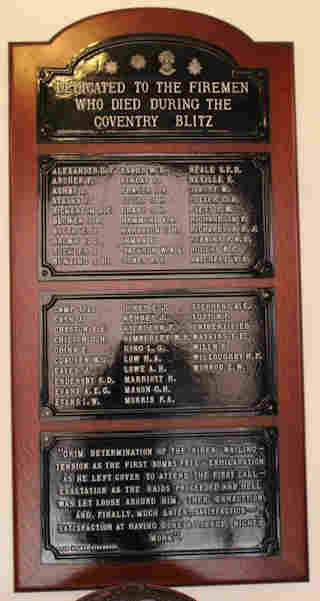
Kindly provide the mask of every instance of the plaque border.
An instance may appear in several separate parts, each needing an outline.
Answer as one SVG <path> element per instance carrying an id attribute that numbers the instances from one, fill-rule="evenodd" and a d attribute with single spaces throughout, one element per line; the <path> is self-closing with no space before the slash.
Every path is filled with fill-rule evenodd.
<path id="1" fill-rule="evenodd" d="M 178 430 L 166 431 L 147 431 L 139 432 L 139 438 L 168 439 L 174 436 L 175 442 L 179 439 L 208 438 L 227 438 L 241 440 L 245 444 L 246 440 L 261 440 L 266 446 L 266 454 L 271 473 L 266 477 L 266 487 L 269 485 L 273 493 L 266 502 L 273 518 L 270 522 L 270 531 L 262 543 L 260 551 L 243 548 L 234 551 L 205 550 L 153 551 L 148 549 L 145 555 L 110 553 L 104 556 L 94 557 L 90 554 L 61 555 L 50 542 L 50 494 L 49 475 L 50 451 L 60 440 L 71 439 L 95 440 L 108 438 L 109 440 L 124 439 L 137 440 L 137 432 L 118 432 L 62 433 L 42 432 L 40 438 L 41 460 L 41 563 L 66 563 L 73 562 L 90 564 L 99 561 L 138 561 L 168 559 L 180 559 L 185 558 L 194 559 L 228 557 L 241 557 L 245 556 L 264 557 L 279 555 L 280 551 L 280 503 L 279 480 L 278 447 L 278 430 L 274 427 L 263 428 L 241 428 L 217 429 L 209 431 Z M 55 559 L 49 557 L 53 554 Z"/>
<path id="2" fill-rule="evenodd" d="M 75 417 L 80 420 L 88 418 L 129 417 L 134 418 L 155 416 L 160 419 L 170 416 L 182 416 L 208 414 L 231 416 L 252 415 L 250 416 L 276 415 L 278 411 L 276 366 L 275 319 L 275 297 L 273 289 L 261 289 L 198 290 L 192 289 L 134 293 L 122 293 L 62 294 L 54 293 L 50 296 L 47 292 L 40 294 L 41 314 L 40 343 L 41 355 L 40 386 L 40 416 L 42 420 L 58 420 Z M 251 407 L 245 408 L 231 406 L 217 408 L 210 406 L 198 407 L 194 406 L 154 407 L 113 409 L 107 410 L 106 408 L 93 410 L 85 409 L 80 412 L 75 410 L 57 411 L 49 400 L 49 371 L 47 347 L 48 337 L 47 319 L 49 311 L 57 301 L 113 300 L 126 301 L 134 300 L 138 301 L 162 299 L 188 299 L 229 298 L 256 297 L 263 311 L 264 322 L 265 360 L 265 377 L 268 393 Z"/>
<path id="3" fill-rule="evenodd" d="M 172 279 L 177 277 L 203 279 L 207 277 L 218 278 L 253 278 L 272 277 L 274 273 L 274 265 L 271 212 L 272 200 L 271 171 L 271 156 L 269 152 L 256 152 L 220 153 L 215 152 L 208 154 L 191 155 L 185 154 L 119 154 L 109 155 L 67 154 L 39 155 L 39 281 L 79 280 L 134 279 L 141 277 L 145 279 Z M 97 271 L 92 270 L 68 272 L 57 271 L 47 260 L 47 209 L 49 198 L 47 171 L 61 162 L 65 164 L 83 160 L 87 164 L 119 164 L 123 162 L 132 163 L 159 163 L 171 166 L 187 163 L 191 165 L 203 162 L 213 164 L 227 162 L 233 163 L 250 162 L 261 174 L 261 197 L 258 208 L 259 222 L 263 233 L 262 246 L 263 251 L 252 268 L 217 269 L 197 266 L 191 268 L 191 262 L 187 268 L 154 270 L 150 269 L 129 270 L 125 268 L 105 271 L 101 270 Z"/>

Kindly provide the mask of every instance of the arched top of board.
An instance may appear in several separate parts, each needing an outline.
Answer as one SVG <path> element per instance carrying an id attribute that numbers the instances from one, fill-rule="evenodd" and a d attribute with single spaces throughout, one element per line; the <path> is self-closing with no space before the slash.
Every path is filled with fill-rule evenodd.
<path id="1" fill-rule="evenodd" d="M 241 47 L 245 51 L 256 44 L 252 39 L 239 29 L 228 23 L 210 16 L 196 12 L 184 10 L 154 7 L 147 8 L 133 8 L 102 13 L 85 18 L 68 26 L 55 34 L 49 42 L 52 48 L 58 47 L 59 58 L 62 58 L 62 47 L 68 46 L 71 52 L 77 53 L 82 48 L 87 45 L 115 37 L 130 35 L 134 32 L 138 34 L 155 33 L 173 35 L 181 35 L 195 38 L 227 50 L 237 58 L 237 53 L 241 53 Z"/>
<path id="2" fill-rule="evenodd" d="M 112 12 L 85 19 L 61 32 L 48 45 L 33 46 L 33 61 L 37 74 L 38 106 L 38 142 L 108 141 L 160 139 L 227 140 L 267 141 L 269 133 L 268 100 L 268 72 L 263 61 L 254 50 L 255 44 L 244 34 L 232 26 L 208 16 L 186 11 L 147 8 Z"/>

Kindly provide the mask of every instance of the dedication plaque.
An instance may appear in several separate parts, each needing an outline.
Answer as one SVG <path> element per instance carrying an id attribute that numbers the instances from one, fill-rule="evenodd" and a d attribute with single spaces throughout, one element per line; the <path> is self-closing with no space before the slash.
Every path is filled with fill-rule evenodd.
<path id="1" fill-rule="evenodd" d="M 79 435 L 43 433 L 41 442 L 42 456 L 42 561 L 47 562 L 78 559 L 92 561 L 104 557 L 153 558 L 234 555 L 273 555 L 279 552 L 277 452 L 277 432 L 271 428 L 256 430 L 222 431 L 194 433 L 190 432 L 100 434 L 94 433 Z"/>
<path id="2" fill-rule="evenodd" d="M 150 276 L 179 274 L 184 276 L 229 275 L 245 276 L 272 275 L 271 252 L 270 195 L 270 157 L 267 153 L 253 154 L 240 153 L 199 156 L 147 156 L 140 158 L 133 156 L 112 157 L 90 156 L 41 156 L 40 161 L 41 251 L 40 279 Z"/>
<path id="3" fill-rule="evenodd" d="M 53 295 L 43 306 L 41 416 L 46 417 L 53 415 L 103 415 L 152 413 L 156 415 L 196 413 L 203 412 L 269 414 L 276 411 L 276 401 L 274 367 L 274 316 L 272 292 L 268 289 L 246 292 L 232 291 L 227 296 L 226 292 L 182 294 L 143 296 L 69 296 Z"/>
<path id="4" fill-rule="evenodd" d="M 255 43 L 245 33 L 210 16 L 162 8 L 142 8 L 95 15 L 65 29 L 46 43 L 10 43 L 10 112 L 13 447 L 14 468 L 15 586 L 18 591 L 101 588 L 130 585 L 171 586 L 297 581 L 308 579 L 298 228 L 292 43 Z"/>
<path id="5" fill-rule="evenodd" d="M 268 138 L 268 90 L 266 69 L 241 68 L 229 54 L 221 49 L 191 39 L 174 36 L 142 36 L 133 34 L 126 37 L 98 44 L 86 49 L 71 59 L 65 68 L 40 67 L 38 75 L 38 141 L 66 142 L 83 140 L 92 141 L 159 139 L 236 139 L 263 140 Z"/>

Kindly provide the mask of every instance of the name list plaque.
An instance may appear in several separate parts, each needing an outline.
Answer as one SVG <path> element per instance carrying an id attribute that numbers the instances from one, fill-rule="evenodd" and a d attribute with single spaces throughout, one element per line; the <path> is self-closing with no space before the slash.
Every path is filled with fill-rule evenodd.
<path id="1" fill-rule="evenodd" d="M 227 275 L 248 276 L 271 275 L 270 172 L 270 160 L 268 154 L 248 154 L 174 157 L 116 157 L 70 156 L 40 157 L 41 250 L 40 278 L 44 279 L 151 276 L 178 274 L 184 276 Z"/>
<path id="2" fill-rule="evenodd" d="M 118 415 L 149 413 L 157 415 L 207 412 L 268 414 L 276 411 L 276 401 L 274 367 L 274 314 L 272 293 L 267 289 L 253 292 L 235 291 L 228 295 L 224 293 L 169 296 L 138 297 L 78 296 L 71 297 L 53 296 L 43 307 L 41 416 L 46 417 L 53 415 Z"/>
<path id="3" fill-rule="evenodd" d="M 71 25 L 46 43 L 10 43 L 10 103 L 12 363 L 14 476 L 15 586 L 17 591 L 100 589 L 130 585 L 132 590 L 153 591 L 153 587 L 293 581 L 308 579 L 298 227 L 293 67 L 293 48 L 291 43 L 258 43 L 228 23 L 193 12 L 160 8 L 139 8 L 96 15 Z"/>

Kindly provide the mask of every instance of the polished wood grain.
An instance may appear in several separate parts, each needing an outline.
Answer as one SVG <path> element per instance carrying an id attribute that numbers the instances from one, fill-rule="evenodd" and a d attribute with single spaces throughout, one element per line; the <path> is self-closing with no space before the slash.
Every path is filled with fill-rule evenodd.
<path id="1" fill-rule="evenodd" d="M 58 589 L 88 589 L 127 582 L 147 582 L 166 586 L 306 580 L 308 576 L 306 529 L 303 389 L 300 300 L 298 209 L 296 183 L 296 157 L 293 48 L 291 43 L 256 43 L 242 32 L 224 22 L 196 13 L 158 8 L 142 8 L 106 13 L 85 19 L 63 30 L 48 43 L 14 43 L 10 45 L 10 79 L 11 260 L 12 355 L 15 563 L 15 586 L 18 591 Z M 68 432 L 143 430 L 177 428 L 198 429 L 265 426 L 278 426 L 280 445 L 281 550 L 280 556 L 129 562 L 109 562 L 45 565 L 40 564 L 40 498 L 39 431 Z M 206 290 L 248 288 L 273 287 L 276 296 L 277 379 L 279 414 L 275 417 L 208 417 L 120 420 L 78 420 L 39 422 L 39 385 L 40 353 L 39 291 L 63 293 L 102 291 L 143 291 L 200 288 Z M 275 277 L 263 280 L 209 279 L 148 280 L 81 282 L 39 282 L 37 274 L 38 254 L 38 207 L 37 156 L 46 153 L 156 153 L 185 154 L 213 152 L 266 152 L 271 152 L 272 172 L 272 212 L 275 264 Z M 207 143 L 184 142 L 75 144 L 36 144 L 36 69 L 40 66 L 64 66 L 74 54 L 90 44 L 116 36 L 145 32 L 190 36 L 222 48 L 231 54 L 240 66 L 268 68 L 270 79 L 270 143 L 213 142 Z"/>

